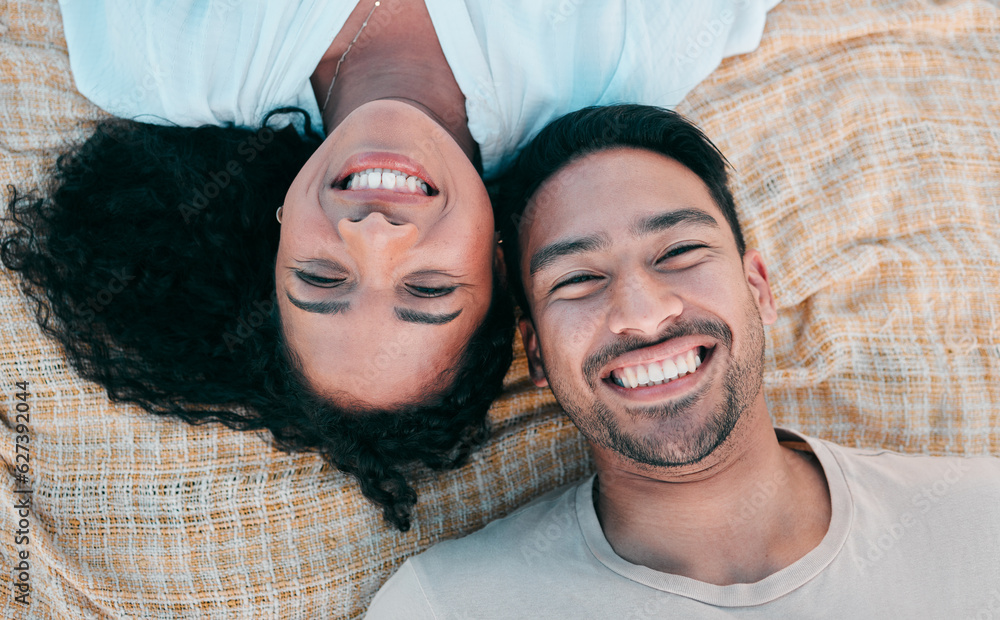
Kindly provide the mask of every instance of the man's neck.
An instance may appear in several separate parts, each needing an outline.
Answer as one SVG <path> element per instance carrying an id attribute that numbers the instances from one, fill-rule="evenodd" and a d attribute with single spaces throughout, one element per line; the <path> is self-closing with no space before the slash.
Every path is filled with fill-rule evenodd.
<path id="1" fill-rule="evenodd" d="M 355 44 L 346 55 L 330 91 L 338 60 L 360 28 L 374 1 L 359 3 L 319 64 L 310 81 L 321 107 L 325 127 L 328 134 L 353 111 L 367 102 L 386 99 L 402 100 L 422 110 L 437 121 L 456 140 L 473 162 L 477 159 L 478 147 L 469 131 L 464 96 L 445 57 L 424 3 L 399 0 L 382 0 Z"/>
<path id="2" fill-rule="evenodd" d="M 717 585 L 756 582 L 792 564 L 818 545 L 828 529 L 831 514 L 830 495 L 822 468 L 815 457 L 779 445 L 761 396 L 758 405 L 764 412 L 741 420 L 723 445 L 697 465 L 674 469 L 643 470 L 595 447 L 598 476 L 595 486 L 595 506 L 605 536 L 618 555 L 631 563 Z"/>

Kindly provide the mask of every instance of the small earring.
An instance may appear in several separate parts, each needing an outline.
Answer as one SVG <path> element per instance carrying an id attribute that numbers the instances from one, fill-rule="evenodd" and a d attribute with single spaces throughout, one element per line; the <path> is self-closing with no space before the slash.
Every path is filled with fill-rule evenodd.
<path id="1" fill-rule="evenodd" d="M 280 225 L 281 221 L 283 205 L 279 206 L 276 212 L 276 219 Z"/>

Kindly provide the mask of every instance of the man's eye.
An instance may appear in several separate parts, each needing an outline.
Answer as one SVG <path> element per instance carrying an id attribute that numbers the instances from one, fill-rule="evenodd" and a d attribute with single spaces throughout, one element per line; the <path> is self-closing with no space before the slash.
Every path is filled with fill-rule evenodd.
<path id="1" fill-rule="evenodd" d="M 565 286 L 582 283 L 598 279 L 601 277 L 590 274 L 581 274 L 566 279 L 555 284 L 550 291 L 550 293 Z"/>
<path id="2" fill-rule="evenodd" d="M 667 259 L 675 257 L 694 250 L 707 247 L 705 244 L 692 244 L 673 248 L 666 253 L 656 262 L 660 262 Z"/>
<path id="3" fill-rule="evenodd" d="M 315 286 L 327 288 L 332 288 L 337 286 L 346 280 L 343 278 L 328 278 L 317 276 L 301 270 L 297 270 L 296 272 L 299 278 L 306 282 Z"/>
<path id="4" fill-rule="evenodd" d="M 456 290 L 457 286 L 439 288 L 408 285 L 408 289 L 417 297 L 432 298 L 445 296 Z"/>

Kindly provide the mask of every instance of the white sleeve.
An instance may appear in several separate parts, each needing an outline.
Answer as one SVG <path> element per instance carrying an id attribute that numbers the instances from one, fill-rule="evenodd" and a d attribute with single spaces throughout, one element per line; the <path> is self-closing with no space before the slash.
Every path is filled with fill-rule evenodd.
<path id="1" fill-rule="evenodd" d="M 777 0 L 703 0 L 699 2 L 629 2 L 625 24 L 626 40 L 616 73 L 598 103 L 602 105 L 617 103 L 640 103 L 665 107 L 674 107 L 696 86 L 711 74 L 725 57 L 750 52 L 757 48 L 762 38 L 767 12 L 777 4 Z"/>
<path id="2" fill-rule="evenodd" d="M 154 0 L 109 3 L 103 0 L 59 0 L 71 66 L 78 90 L 95 104 L 114 115 L 154 123 L 189 125 L 234 123 L 239 126 L 256 126 L 274 107 L 297 106 L 306 110 L 319 123 L 319 110 L 308 79 L 353 8 L 352 1 L 329 2 L 310 0 L 273 2 L 264 0 Z"/>
<path id="3" fill-rule="evenodd" d="M 480 146 L 487 178 L 500 169 L 511 156 L 552 120 L 584 106 L 634 102 L 671 108 L 718 66 L 724 56 L 753 51 L 761 39 L 767 13 L 778 0 L 603 0 L 594 3 L 575 0 L 425 0 L 442 47 L 466 100 L 469 128 Z"/>
<path id="4" fill-rule="evenodd" d="M 395 620 L 403 618 L 410 620 L 436 620 L 436 616 L 426 597 L 410 560 L 407 560 L 383 586 L 376 594 L 364 616 L 365 620 Z"/>

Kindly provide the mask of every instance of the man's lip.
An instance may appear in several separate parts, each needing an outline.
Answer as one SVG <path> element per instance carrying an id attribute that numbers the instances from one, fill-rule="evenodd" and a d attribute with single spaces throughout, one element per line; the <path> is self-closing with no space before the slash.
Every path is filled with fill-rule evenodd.
<path id="1" fill-rule="evenodd" d="M 373 168 L 379 168 L 393 170 L 398 170 L 410 176 L 418 177 L 427 183 L 433 195 L 439 191 L 438 185 L 425 168 L 413 159 L 404 155 L 387 152 L 368 152 L 355 155 L 348 159 L 332 183 L 333 187 L 339 187 L 349 175 Z"/>
<path id="2" fill-rule="evenodd" d="M 704 336 L 686 336 L 679 338 L 671 339 L 657 345 L 635 350 L 614 359 L 602 368 L 599 377 L 603 380 L 608 378 L 615 369 L 671 359 L 692 349 L 703 347 L 707 350 L 715 347 L 715 342 Z"/>
<path id="3" fill-rule="evenodd" d="M 701 381 L 706 367 L 714 361 L 714 349 L 709 349 L 705 359 L 695 372 L 663 384 L 643 386 L 629 389 L 619 386 L 609 379 L 603 379 L 602 383 L 620 397 L 626 400 L 633 401 L 637 404 L 652 404 L 676 398 L 691 391 L 694 386 Z"/>

